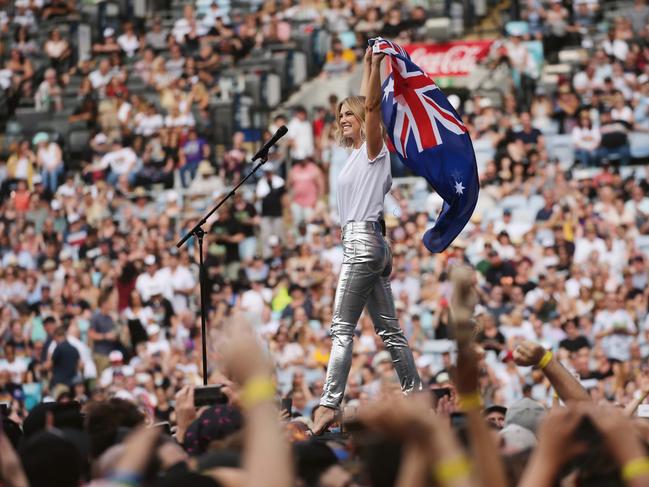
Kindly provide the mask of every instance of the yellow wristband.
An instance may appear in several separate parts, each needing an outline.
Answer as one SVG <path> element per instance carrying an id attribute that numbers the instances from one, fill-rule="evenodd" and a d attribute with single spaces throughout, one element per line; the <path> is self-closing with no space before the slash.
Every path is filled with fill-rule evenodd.
<path id="1" fill-rule="evenodd" d="M 477 392 L 466 394 L 459 394 L 460 406 L 463 411 L 465 411 L 481 409 L 483 405 L 481 395 Z"/>
<path id="2" fill-rule="evenodd" d="M 247 381 L 243 389 L 241 400 L 244 408 L 248 409 L 260 403 L 273 398 L 276 392 L 273 382 L 267 378 L 254 378 Z"/>
<path id="3" fill-rule="evenodd" d="M 452 460 L 451 460 L 438 463 L 434 468 L 433 473 L 439 484 L 445 484 L 468 477 L 471 472 L 471 465 L 465 456 L 461 456 Z"/>
<path id="4" fill-rule="evenodd" d="M 621 472 L 621 476 L 624 481 L 630 481 L 643 476 L 649 475 L 649 457 L 639 457 L 628 462 L 622 466 Z"/>
<path id="5" fill-rule="evenodd" d="M 553 357 L 553 353 L 549 350 L 547 350 L 537 365 L 538 368 L 543 369 L 549 364 Z"/>

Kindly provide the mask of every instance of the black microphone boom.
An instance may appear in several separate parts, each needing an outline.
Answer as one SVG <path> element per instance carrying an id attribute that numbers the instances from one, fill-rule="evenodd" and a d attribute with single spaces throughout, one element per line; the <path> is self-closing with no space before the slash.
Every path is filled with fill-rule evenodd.
<path id="1" fill-rule="evenodd" d="M 270 148 L 276 144 L 280 138 L 284 136 L 288 131 L 287 127 L 283 124 L 276 132 L 270 140 L 253 156 L 252 161 L 254 161 L 260 158 L 265 155 L 267 155 Z"/>
<path id="2" fill-rule="evenodd" d="M 220 208 L 229 198 L 233 197 L 238 189 L 267 161 L 269 149 L 282 137 L 288 132 L 287 126 L 281 126 L 269 141 L 255 155 L 253 160 L 261 159 L 253 169 L 242 179 L 207 213 L 196 224 L 192 229 L 188 231 L 176 245 L 179 248 L 185 244 L 193 235 L 196 239 L 198 244 L 199 264 L 199 272 L 201 312 L 202 361 L 203 381 L 203 385 L 207 386 L 208 375 L 207 360 L 207 348 L 206 344 L 207 336 L 207 302 L 209 298 L 209 292 L 207 289 L 207 271 L 204 264 L 203 255 L 203 239 L 206 233 L 201 226 L 207 222 L 208 218 Z"/>

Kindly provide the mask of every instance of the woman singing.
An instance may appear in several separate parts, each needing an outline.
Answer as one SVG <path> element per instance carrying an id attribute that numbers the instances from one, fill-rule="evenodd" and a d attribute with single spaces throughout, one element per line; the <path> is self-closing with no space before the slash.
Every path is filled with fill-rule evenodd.
<path id="1" fill-rule="evenodd" d="M 342 401 L 351 363 L 354 329 L 366 304 L 376 330 L 390 354 L 404 392 L 420 389 L 421 384 L 410 349 L 396 316 L 390 281 L 392 255 L 384 236 L 383 212 L 385 195 L 390 189 L 392 181 L 389 155 L 384 143 L 380 109 L 382 94 L 380 76 L 380 65 L 384 54 L 373 54 L 369 47 L 364 58 L 364 68 L 361 95 L 346 98 L 338 106 L 338 137 L 341 145 L 353 149 L 338 178 L 337 201 L 343 237 L 344 259 L 337 287 L 331 328 L 332 346 L 324 389 L 314 420 L 314 434 L 321 434 L 336 419 L 336 412 Z"/>

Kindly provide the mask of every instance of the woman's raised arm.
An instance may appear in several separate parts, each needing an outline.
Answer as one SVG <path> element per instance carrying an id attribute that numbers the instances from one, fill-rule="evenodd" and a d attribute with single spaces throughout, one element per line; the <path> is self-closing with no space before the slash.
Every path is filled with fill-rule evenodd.
<path id="1" fill-rule="evenodd" d="M 383 136 L 381 126 L 381 110 L 380 110 L 382 95 L 380 73 L 381 60 L 386 56 L 383 54 L 372 54 L 371 69 L 369 77 L 368 90 L 365 101 L 365 129 L 367 144 L 367 154 L 369 159 L 372 160 L 378 156 L 383 146 Z"/>

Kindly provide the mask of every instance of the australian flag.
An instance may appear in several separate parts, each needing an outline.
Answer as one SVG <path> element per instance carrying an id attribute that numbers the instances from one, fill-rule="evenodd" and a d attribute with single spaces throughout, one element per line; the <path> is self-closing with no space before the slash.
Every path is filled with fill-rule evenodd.
<path id="1" fill-rule="evenodd" d="M 475 154 L 468 131 L 461 119 L 437 85 L 412 61 L 407 53 L 401 46 L 381 38 L 370 39 L 374 53 L 385 53 L 390 61 L 391 72 L 383 83 L 382 118 L 389 137 L 401 161 L 417 175 L 424 177 L 444 200 L 443 208 L 433 227 L 427 230 L 423 237 L 424 244 L 432 253 L 441 252 L 449 246 L 469 221 L 477 203 L 479 184 Z"/>

